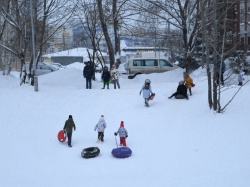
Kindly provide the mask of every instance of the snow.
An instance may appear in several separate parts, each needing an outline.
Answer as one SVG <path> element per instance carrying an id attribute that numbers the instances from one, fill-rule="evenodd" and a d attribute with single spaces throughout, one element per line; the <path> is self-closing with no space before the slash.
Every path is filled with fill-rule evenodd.
<path id="1" fill-rule="evenodd" d="M 87 186 L 92 187 L 98 186 L 107 187 L 140 187 L 167 187 L 230 187 L 250 187 L 250 153 L 249 144 L 250 140 L 249 111 L 249 102 L 250 84 L 245 84 L 223 114 L 214 113 L 208 106 L 207 97 L 207 81 L 204 70 L 200 69 L 191 74 L 196 85 L 193 89 L 193 96 L 188 100 L 167 99 L 176 89 L 178 83 L 182 78 L 183 69 L 177 69 L 173 71 L 159 74 L 141 75 L 131 80 L 124 76 L 120 77 L 121 89 L 114 89 L 112 84 L 109 89 L 102 90 L 102 84 L 100 80 L 100 74 L 96 74 L 97 80 L 93 82 L 93 89 L 89 90 L 85 89 L 85 80 L 82 75 L 82 64 L 76 63 L 49 74 L 43 75 L 38 77 L 39 91 L 35 92 L 33 87 L 28 84 L 20 86 L 19 73 L 13 72 L 7 76 L 0 75 L 1 116 L 1 146 L 0 163 L 1 167 L 0 186 L 7 187 L 19 186 L 32 187 L 53 187 L 57 186 L 64 187 L 72 186 L 77 187 Z M 129 158 L 121 159 L 114 158 L 111 154 L 112 149 L 116 148 L 116 139 L 119 145 L 119 137 L 115 137 L 114 133 L 119 127 L 121 121 L 123 121 L 128 132 L 127 145 L 133 152 Z M 69 115 L 73 115 L 76 126 L 72 139 L 72 148 L 68 147 L 66 142 L 62 143 L 57 140 L 57 134 L 63 127 L 65 122 Z M 151 81 L 152 88 L 156 95 L 149 108 L 144 107 L 143 98 L 138 94 L 143 83 L 148 77 Z M 97 142 L 97 133 L 93 129 L 103 113 L 107 124 L 103 142 Z M 81 149 L 98 146 L 101 152 L 97 157 L 89 159 L 81 158 Z M 223 106 L 230 100 L 239 87 L 235 85 L 228 85 L 228 89 L 222 93 L 222 102 Z M 248 75 L 244 79 L 249 80 Z"/>

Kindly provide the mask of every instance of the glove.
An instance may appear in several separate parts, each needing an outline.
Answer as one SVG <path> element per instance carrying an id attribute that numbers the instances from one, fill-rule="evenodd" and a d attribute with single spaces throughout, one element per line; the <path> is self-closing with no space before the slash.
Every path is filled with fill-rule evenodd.
<path id="1" fill-rule="evenodd" d="M 115 131 L 114 135 L 117 136 L 117 133 Z"/>
<path id="2" fill-rule="evenodd" d="M 126 135 L 126 139 L 128 136 L 129 135 Z"/>

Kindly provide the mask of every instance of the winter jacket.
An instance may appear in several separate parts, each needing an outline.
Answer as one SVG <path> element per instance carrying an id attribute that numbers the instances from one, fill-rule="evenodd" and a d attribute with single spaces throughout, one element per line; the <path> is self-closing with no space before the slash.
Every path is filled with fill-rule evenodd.
<path id="1" fill-rule="evenodd" d="M 94 70 L 92 66 L 91 65 L 87 65 L 84 67 L 83 74 L 84 78 L 91 78 L 94 74 Z"/>
<path id="2" fill-rule="evenodd" d="M 111 76 L 112 80 L 117 80 L 119 77 L 119 73 L 118 69 L 115 68 L 111 70 Z"/>
<path id="3" fill-rule="evenodd" d="M 238 82 L 243 82 L 244 80 L 244 72 L 242 70 L 238 76 Z"/>
<path id="4" fill-rule="evenodd" d="M 178 85 L 177 89 L 177 93 L 180 94 L 185 95 L 186 97 L 187 91 L 187 87 L 186 86 L 182 84 L 183 85 Z"/>
<path id="5" fill-rule="evenodd" d="M 145 86 L 147 85 L 144 84 L 141 89 L 140 91 L 140 95 L 142 91 L 143 93 L 143 97 L 147 99 L 148 98 L 150 97 L 150 93 L 153 93 L 151 87 L 151 85 L 149 85 L 148 89 L 145 89 Z"/>
<path id="6" fill-rule="evenodd" d="M 66 120 L 65 124 L 63 129 L 68 133 L 72 133 L 74 127 L 74 130 L 76 130 L 76 127 L 74 122 L 72 118 L 68 118 L 70 119 Z"/>
<path id="7" fill-rule="evenodd" d="M 102 74 L 102 78 L 104 82 L 108 82 L 110 79 L 110 72 L 108 70 L 104 70 Z"/>
<path id="8" fill-rule="evenodd" d="M 96 131 L 97 129 L 97 132 L 104 132 L 104 130 L 106 127 L 106 123 L 103 117 L 102 116 L 96 125 L 94 129 Z"/>
<path id="9" fill-rule="evenodd" d="M 217 65 L 217 73 L 219 73 L 221 69 L 221 73 L 224 73 L 226 69 L 226 67 L 225 62 L 220 63 L 222 62 L 218 62 Z"/>
<path id="10" fill-rule="evenodd" d="M 193 83 L 193 79 L 188 75 L 184 77 L 185 86 L 188 88 L 191 88 Z"/>
<path id="11" fill-rule="evenodd" d="M 127 131 L 124 127 L 120 127 L 116 133 L 119 134 L 120 137 L 127 137 L 128 136 L 128 132 Z"/>

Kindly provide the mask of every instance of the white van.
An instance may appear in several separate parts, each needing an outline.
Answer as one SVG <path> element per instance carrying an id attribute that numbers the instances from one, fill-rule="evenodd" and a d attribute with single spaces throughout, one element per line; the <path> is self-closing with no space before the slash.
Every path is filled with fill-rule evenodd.
<path id="1" fill-rule="evenodd" d="M 171 63 L 167 60 L 162 58 L 135 58 L 128 60 L 128 72 L 129 76 L 128 77 L 129 79 L 133 79 L 136 75 L 141 74 L 159 73 L 169 71 L 177 68 L 177 66 Z"/>

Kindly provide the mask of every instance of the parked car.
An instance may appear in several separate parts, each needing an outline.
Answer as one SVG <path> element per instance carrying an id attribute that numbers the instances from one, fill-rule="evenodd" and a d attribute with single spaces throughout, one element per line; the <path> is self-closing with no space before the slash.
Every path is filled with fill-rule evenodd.
<path id="1" fill-rule="evenodd" d="M 37 67 L 35 70 L 35 76 L 37 76 L 53 72 L 59 70 L 59 68 L 55 66 L 41 62 L 38 62 Z M 28 72 L 29 66 L 29 64 L 26 64 L 25 67 L 26 72 Z"/>
<path id="2" fill-rule="evenodd" d="M 50 64 L 59 68 L 64 68 L 66 67 L 62 65 L 62 64 L 54 62 L 53 62 Z"/>
<path id="3" fill-rule="evenodd" d="M 125 63 L 120 64 L 118 70 L 120 75 L 121 74 L 128 74 L 128 63 L 127 62 Z"/>
<path id="4" fill-rule="evenodd" d="M 133 58 L 128 61 L 128 77 L 129 79 L 133 79 L 136 75 L 141 74 L 159 73 L 169 71 L 177 68 L 177 66 L 169 62 L 168 60 L 159 58 Z"/>

